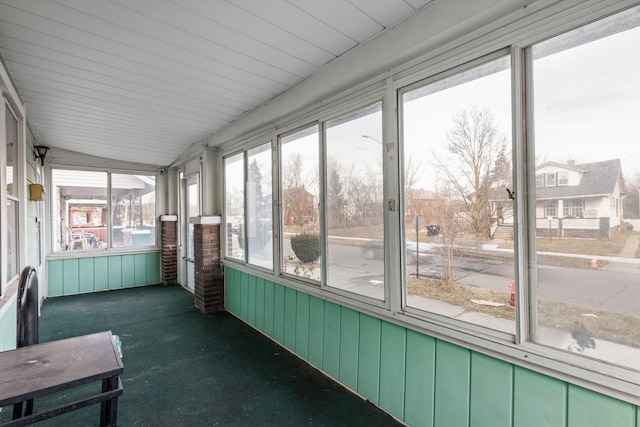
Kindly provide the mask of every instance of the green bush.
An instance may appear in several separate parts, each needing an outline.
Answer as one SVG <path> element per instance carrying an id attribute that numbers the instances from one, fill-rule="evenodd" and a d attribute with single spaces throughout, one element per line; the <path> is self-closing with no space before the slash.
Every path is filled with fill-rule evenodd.
<path id="1" fill-rule="evenodd" d="M 313 263 L 319 259 L 320 255 L 319 235 L 315 234 L 308 234 L 304 233 L 291 237 L 291 245 L 295 254 L 300 261 L 304 263 Z"/>

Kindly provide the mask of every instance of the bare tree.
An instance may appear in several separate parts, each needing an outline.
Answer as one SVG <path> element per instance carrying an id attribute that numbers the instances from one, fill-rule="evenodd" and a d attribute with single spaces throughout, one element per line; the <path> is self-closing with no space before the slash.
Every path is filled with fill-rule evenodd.
<path id="1" fill-rule="evenodd" d="M 342 172 L 340 166 L 334 162 L 330 162 L 330 169 L 328 174 L 327 191 L 327 203 L 328 225 L 331 229 L 331 227 L 345 226 L 345 211 L 346 201 L 343 186 L 343 181 Z"/>
<path id="2" fill-rule="evenodd" d="M 504 175 L 504 159 L 506 159 L 506 142 L 504 137 L 500 137 L 492 115 L 488 110 L 481 110 L 474 107 L 469 110 L 463 111 L 454 118 L 452 128 L 447 134 L 447 146 L 448 154 L 443 157 L 436 157 L 437 166 L 458 198 L 463 203 L 473 232 L 478 236 L 487 234 L 491 223 L 490 195 L 497 182 L 497 178 Z M 502 162 L 497 161 L 502 158 Z"/>

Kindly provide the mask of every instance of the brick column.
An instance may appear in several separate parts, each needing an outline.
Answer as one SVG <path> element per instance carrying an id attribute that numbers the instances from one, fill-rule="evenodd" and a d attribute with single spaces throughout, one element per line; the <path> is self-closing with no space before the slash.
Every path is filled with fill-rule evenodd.
<path id="1" fill-rule="evenodd" d="M 165 285 L 172 285 L 177 283 L 177 216 L 173 215 L 163 215 L 160 217 L 161 227 L 161 269 L 162 283 Z"/>
<path id="2" fill-rule="evenodd" d="M 220 262 L 221 258 L 220 247 L 220 216 L 211 216 L 209 217 L 198 217 L 199 221 L 194 224 L 194 234 L 195 306 L 204 313 L 210 313 L 224 311 L 224 275 L 223 268 Z"/>

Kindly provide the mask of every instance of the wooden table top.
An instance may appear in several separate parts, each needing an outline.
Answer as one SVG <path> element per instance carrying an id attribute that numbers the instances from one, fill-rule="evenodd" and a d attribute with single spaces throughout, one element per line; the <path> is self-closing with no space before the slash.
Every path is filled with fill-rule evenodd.
<path id="1" fill-rule="evenodd" d="M 123 372 L 123 365 L 109 331 L 23 347 L 0 353 L 0 407 L 23 401 L 91 382 L 119 375 Z"/>

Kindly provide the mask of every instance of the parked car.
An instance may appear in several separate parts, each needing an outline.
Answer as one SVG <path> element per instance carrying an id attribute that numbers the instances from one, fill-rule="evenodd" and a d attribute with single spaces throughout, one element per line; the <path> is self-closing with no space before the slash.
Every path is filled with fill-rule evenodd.
<path id="1" fill-rule="evenodd" d="M 427 235 L 430 236 L 435 236 L 441 233 L 441 228 L 439 225 L 433 224 L 431 225 L 426 226 Z"/>

